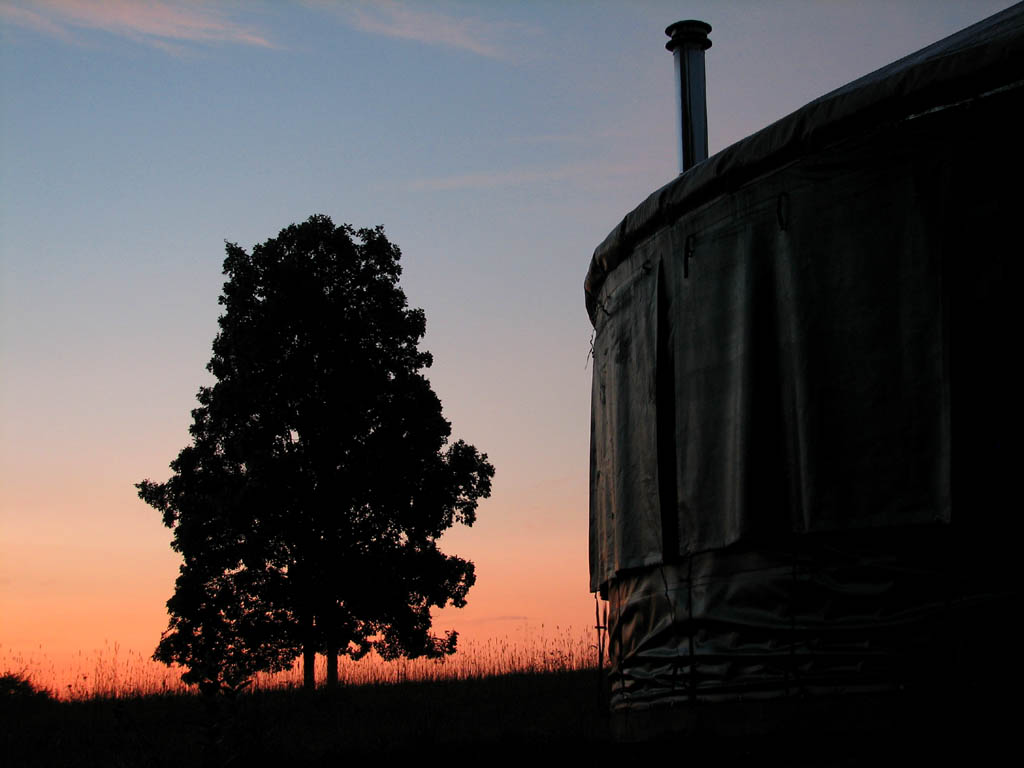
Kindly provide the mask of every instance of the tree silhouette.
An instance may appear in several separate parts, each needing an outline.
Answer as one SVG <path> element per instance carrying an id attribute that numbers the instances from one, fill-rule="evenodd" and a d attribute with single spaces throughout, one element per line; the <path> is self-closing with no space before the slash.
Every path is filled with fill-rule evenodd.
<path id="1" fill-rule="evenodd" d="M 410 308 L 398 283 L 400 251 L 380 229 L 337 228 L 327 216 L 314 216 L 246 252 L 236 244 L 226 243 L 221 317 L 208 368 L 217 383 L 200 389 L 190 432 L 193 440 L 170 465 L 174 474 L 166 483 L 139 482 L 139 497 L 160 511 L 184 560 L 169 607 L 170 620 L 154 658 L 187 667 L 182 679 L 212 689 L 238 689 L 256 672 L 286 669 L 302 650 L 305 688 L 312 689 L 315 652 L 327 653 L 329 687 L 336 685 L 338 654 L 359 658 L 373 648 L 385 658 L 445 655 L 455 651 L 456 635 L 432 636 L 430 608 L 463 604 L 475 578 L 472 562 L 441 553 L 435 540 L 455 523 L 473 525 L 478 499 L 488 497 L 494 470 L 484 454 L 462 441 L 449 442 L 450 426 L 422 370 L 431 365 L 431 356 L 417 347 L 426 329 L 423 310 Z"/>

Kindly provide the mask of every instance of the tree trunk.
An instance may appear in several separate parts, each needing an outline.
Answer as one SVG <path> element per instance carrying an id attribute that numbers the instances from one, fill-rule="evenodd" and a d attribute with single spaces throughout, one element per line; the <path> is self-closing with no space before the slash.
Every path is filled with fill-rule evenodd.
<path id="1" fill-rule="evenodd" d="M 338 685 L 338 649 L 333 641 L 329 641 L 326 650 L 327 660 L 326 685 L 328 692 L 336 692 Z"/>
<path id="2" fill-rule="evenodd" d="M 316 688 L 316 635 L 314 603 L 309 577 L 304 567 L 303 567 L 296 570 L 295 581 L 300 598 L 299 619 L 302 641 L 302 690 L 311 694 Z"/>
<path id="3" fill-rule="evenodd" d="M 326 687 L 329 693 L 336 692 L 338 685 L 338 617 L 336 604 L 325 598 L 322 608 L 323 625 L 321 629 L 325 645 L 326 661 Z"/>
<path id="4" fill-rule="evenodd" d="M 303 690 L 307 693 L 312 693 L 315 689 L 315 656 L 316 652 L 314 622 L 312 612 L 308 616 L 303 619 L 304 628 L 303 649 Z"/>
<path id="5" fill-rule="evenodd" d="M 303 690 L 308 693 L 315 690 L 315 649 L 310 642 L 304 643 L 303 654 Z"/>

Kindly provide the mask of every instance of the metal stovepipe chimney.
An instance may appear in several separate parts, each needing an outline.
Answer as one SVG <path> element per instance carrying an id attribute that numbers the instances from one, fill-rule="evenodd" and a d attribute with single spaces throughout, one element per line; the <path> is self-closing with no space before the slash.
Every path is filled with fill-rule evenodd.
<path id="1" fill-rule="evenodd" d="M 696 20 L 687 20 L 674 23 L 665 30 L 670 39 L 666 47 L 674 56 L 679 146 L 679 172 L 682 173 L 708 157 L 708 141 L 705 66 L 704 51 L 713 45 L 708 36 L 712 28 L 709 24 Z"/>

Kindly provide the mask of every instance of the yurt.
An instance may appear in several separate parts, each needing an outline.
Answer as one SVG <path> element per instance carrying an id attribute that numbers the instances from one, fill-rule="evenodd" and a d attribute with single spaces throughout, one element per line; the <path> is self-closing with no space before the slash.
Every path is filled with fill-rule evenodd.
<path id="1" fill-rule="evenodd" d="M 1024 9 L 1022 3 L 837 89 L 711 157 L 706 157 L 703 64 L 710 26 L 684 21 L 669 28 L 679 84 L 681 173 L 627 214 L 593 253 L 585 281 L 586 306 L 594 329 L 590 478 L 590 586 L 608 601 L 609 709 L 614 734 L 627 740 L 698 728 L 732 734 L 768 728 L 796 712 L 838 712 L 870 719 L 883 703 L 915 701 L 964 713 L 1001 690 L 1015 696 L 1015 613 L 1019 600 L 1016 472 L 1020 380 L 1016 266 L 1024 254 Z"/>

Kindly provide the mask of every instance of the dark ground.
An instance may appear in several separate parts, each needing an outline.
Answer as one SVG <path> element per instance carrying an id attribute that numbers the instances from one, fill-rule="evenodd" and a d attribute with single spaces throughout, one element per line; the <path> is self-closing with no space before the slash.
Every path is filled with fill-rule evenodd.
<path id="1" fill-rule="evenodd" d="M 820 767 L 947 765 L 954 760 L 977 766 L 1016 762 L 1011 745 L 1016 709 L 975 703 L 956 709 L 917 697 L 880 704 L 882 715 L 869 725 L 828 715 L 828 705 L 814 701 L 782 719 L 765 734 L 700 732 L 667 736 L 651 742 L 618 744 L 611 741 L 609 721 L 598 705 L 596 671 L 512 675 L 474 680 L 416 682 L 348 688 L 333 696 L 285 690 L 247 694 L 233 700 L 177 695 L 67 702 L 15 693 L 0 700 L 0 765 L 9 766 L 174 766 L 341 765 L 356 756 L 437 757 L 446 762 L 530 760 L 651 761 L 698 765 L 815 766 Z"/>

